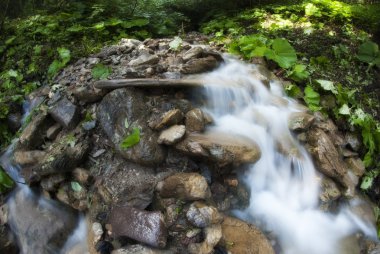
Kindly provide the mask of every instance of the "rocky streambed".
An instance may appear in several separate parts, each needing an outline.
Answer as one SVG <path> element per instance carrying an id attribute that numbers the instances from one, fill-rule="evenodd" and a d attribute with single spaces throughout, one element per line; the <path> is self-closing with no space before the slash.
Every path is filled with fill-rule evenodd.
<path id="1" fill-rule="evenodd" d="M 189 36 L 179 49 L 170 48 L 170 39 L 150 39 L 143 42 L 125 38 L 117 45 L 106 47 L 99 53 L 78 61 L 61 72 L 50 87 L 43 87 L 31 94 L 29 100 L 39 102 L 11 152 L 4 155 L 20 173 L 20 180 L 34 189 L 23 192 L 19 189 L 10 194 L 1 211 L 3 236 L 11 229 L 15 233 L 13 240 L 22 253 L 243 253 L 283 253 L 275 233 L 259 223 L 261 228 L 234 217 L 231 211 L 249 208 L 251 189 L 243 174 L 261 158 L 264 152 L 255 141 L 231 132 L 211 131 L 216 119 L 204 107 L 207 103 L 203 86 L 205 82 L 202 75 L 224 65 L 224 60 L 219 50 L 206 44 L 202 36 Z M 337 213 L 340 206 L 349 204 L 350 212 L 366 226 L 375 224 L 372 204 L 355 189 L 365 169 L 359 156 L 362 143 L 353 133 L 342 133 L 331 120 L 318 113 L 313 114 L 301 107 L 299 111 L 289 115 L 288 128 L 292 134 L 276 137 L 276 152 L 282 156 L 297 158 L 299 152 L 292 138 L 303 144 L 309 152 L 319 173 L 315 180 L 320 185 L 319 208 L 327 213 Z M 341 253 L 376 253 L 380 249 L 375 240 L 363 235 L 363 229 L 351 232 L 348 240 L 340 239 Z M 273 81 L 283 84 L 260 63 L 248 74 L 269 91 Z M 106 80 L 98 81 L 93 78 L 92 71 L 99 63 L 113 70 Z M 0 250 L 17 253 L 17 248 L 3 237 Z M 274 96 L 269 99 L 272 106 L 287 105 L 287 100 L 280 96 Z M 88 240 L 74 241 L 76 234 L 84 234 Z M 227 82 L 215 79 L 213 83 L 223 86 L 232 86 Z M 86 227 L 78 214 L 82 214 L 87 222 Z M 77 228 L 82 221 L 82 232 Z M 231 100 L 236 105 L 243 102 Z"/>

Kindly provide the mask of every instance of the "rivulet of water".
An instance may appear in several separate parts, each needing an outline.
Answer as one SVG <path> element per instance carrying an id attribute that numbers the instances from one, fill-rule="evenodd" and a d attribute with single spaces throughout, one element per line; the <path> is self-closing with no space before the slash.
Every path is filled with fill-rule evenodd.
<path id="1" fill-rule="evenodd" d="M 283 254 L 338 254 L 341 240 L 359 229 L 372 236 L 376 236 L 375 230 L 347 210 L 343 209 L 335 215 L 320 211 L 318 207 L 318 199 L 319 189 L 318 178 L 322 177 L 315 170 L 312 160 L 307 152 L 293 137 L 288 127 L 288 117 L 294 112 L 300 112 L 304 109 L 295 101 L 286 97 L 280 84 L 273 80 L 268 87 L 255 77 L 256 67 L 231 59 L 227 59 L 225 64 L 219 69 L 204 76 L 206 102 L 205 110 L 214 117 L 215 125 L 208 131 L 219 131 L 241 135 L 256 142 L 261 150 L 261 159 L 250 167 L 243 177 L 250 189 L 250 205 L 246 210 L 236 213 L 243 218 L 252 221 L 259 221 L 265 229 L 273 232 L 279 240 Z M 218 86 L 218 83 L 233 84 L 229 87 L 225 85 Z"/>

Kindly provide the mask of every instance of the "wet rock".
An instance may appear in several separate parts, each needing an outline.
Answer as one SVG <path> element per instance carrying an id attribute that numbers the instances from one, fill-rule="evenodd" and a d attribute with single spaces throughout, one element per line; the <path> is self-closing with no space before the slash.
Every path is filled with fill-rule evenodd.
<path id="1" fill-rule="evenodd" d="M 92 244 L 95 245 L 100 241 L 104 233 L 102 226 L 99 222 L 94 222 L 91 227 L 92 240 Z"/>
<path id="2" fill-rule="evenodd" d="M 240 136 L 223 133 L 212 132 L 203 134 L 191 133 L 182 141 L 176 144 L 176 149 L 191 156 L 198 157 L 216 162 L 220 166 L 231 164 L 238 165 L 244 163 L 254 163 L 260 158 L 261 152 L 258 146 L 252 141 Z"/>
<path id="3" fill-rule="evenodd" d="M 149 120 L 149 127 L 156 130 L 160 130 L 166 127 L 168 127 L 172 125 L 180 123 L 183 118 L 183 116 L 182 112 L 178 109 L 174 109 L 166 112 L 161 115 L 157 116 L 152 116 L 154 117 Z"/>
<path id="4" fill-rule="evenodd" d="M 80 115 L 79 108 L 71 102 L 66 98 L 63 98 L 55 105 L 49 111 L 49 112 L 53 119 L 57 121 L 59 123 L 64 127 L 68 129 L 70 129 L 76 126 L 80 119 Z"/>
<path id="5" fill-rule="evenodd" d="M 353 151 L 357 152 L 359 151 L 361 147 L 361 143 L 358 137 L 353 133 L 346 133 L 345 137 L 345 141 L 348 147 L 352 149 Z"/>
<path id="6" fill-rule="evenodd" d="M 59 253 L 68 238 L 76 227 L 78 221 L 76 212 L 66 206 L 50 200 L 43 200 L 25 188 L 20 188 L 15 194 L 14 199 L 9 202 L 9 211 L 8 224 L 10 225 L 20 244 L 21 253 L 30 254 L 40 253 L 42 254 Z"/>
<path id="7" fill-rule="evenodd" d="M 166 246 L 167 236 L 167 230 L 165 226 L 164 216 L 159 212 L 151 212 L 140 210 L 130 207 L 115 207 L 111 212 L 109 222 L 112 228 L 112 235 L 116 237 L 124 236 L 149 245 L 153 247 L 163 248 Z"/>
<path id="8" fill-rule="evenodd" d="M 43 189 L 47 191 L 55 191 L 59 184 L 63 182 L 65 180 L 65 176 L 62 174 L 54 174 L 56 175 L 51 175 L 43 179 L 42 179 L 40 184 Z"/>
<path id="9" fill-rule="evenodd" d="M 98 107 L 97 116 L 101 127 L 108 137 L 113 143 L 116 149 L 125 159 L 146 165 L 156 165 L 163 161 L 165 157 L 165 151 L 163 147 L 157 143 L 158 135 L 147 126 L 147 118 L 149 113 L 144 102 L 143 93 L 132 88 L 116 89 L 105 96 Z M 127 149 L 124 149 L 120 146 L 123 140 L 131 130 L 131 127 L 140 128 L 140 139 L 139 143 Z M 128 128 L 126 128 L 126 123 L 128 123 Z"/>
<path id="10" fill-rule="evenodd" d="M 216 58 L 212 56 L 207 56 L 209 57 L 202 58 L 192 59 L 182 66 L 181 71 L 181 73 L 188 74 L 194 74 L 206 72 L 210 71 L 218 67 L 219 63 Z"/>
<path id="11" fill-rule="evenodd" d="M 178 173 L 168 177 L 157 185 L 157 188 L 161 197 L 166 198 L 170 198 L 172 197 L 184 200 L 197 200 L 206 199 L 210 197 L 210 191 L 206 179 L 202 176 L 196 173 Z"/>
<path id="12" fill-rule="evenodd" d="M 85 103 L 93 103 L 98 101 L 102 99 L 103 97 L 107 92 L 106 90 L 99 89 L 95 88 L 92 86 L 76 86 L 72 91 L 72 93 L 76 99 Z"/>
<path id="13" fill-rule="evenodd" d="M 320 181 L 321 191 L 319 195 L 319 199 L 322 201 L 321 205 L 321 209 L 327 211 L 331 211 L 332 205 L 333 201 L 335 201 L 342 196 L 342 194 L 337 185 L 334 181 L 329 178 L 325 177 L 323 177 Z"/>
<path id="14" fill-rule="evenodd" d="M 61 130 L 62 128 L 62 126 L 58 123 L 55 124 L 48 129 L 46 133 L 46 137 L 51 140 L 54 140 L 57 136 Z"/>
<path id="15" fill-rule="evenodd" d="M 311 115 L 307 113 L 303 112 L 295 112 L 290 115 L 288 122 L 289 129 L 293 131 L 304 131 L 308 129 L 312 124 L 315 118 Z"/>
<path id="16" fill-rule="evenodd" d="M 32 174 L 28 176 L 28 172 L 26 170 L 24 176 L 26 177 L 26 181 L 31 181 L 36 180 L 41 177 L 51 174 L 68 172 L 73 170 L 84 159 L 87 154 L 89 150 L 89 145 L 88 140 L 81 141 L 75 144 L 76 141 L 71 139 L 73 138 L 69 135 L 61 138 L 60 142 L 55 143 L 52 146 L 43 158 L 40 164 L 32 169 Z"/>
<path id="17" fill-rule="evenodd" d="M 129 245 L 129 246 L 121 248 L 121 249 L 114 250 L 111 254 L 175 254 L 176 252 L 169 250 L 164 250 L 154 249 L 141 245 Z"/>
<path id="18" fill-rule="evenodd" d="M 314 129 L 308 132 L 308 142 L 311 147 L 310 151 L 314 159 L 317 169 L 326 175 L 338 181 L 343 184 L 347 187 L 347 185 L 343 183 L 343 177 L 346 175 L 347 171 L 346 167 L 341 157 L 330 138 L 323 130 L 319 129 Z"/>
<path id="19" fill-rule="evenodd" d="M 98 186 L 101 195 L 107 204 L 116 204 L 124 206 L 128 205 L 134 207 L 141 209 L 144 209 L 152 202 L 154 189 L 156 184 L 155 174 L 153 169 L 129 162 L 125 162 L 121 160 L 117 160 L 108 162 L 106 173 L 102 175 L 99 181 Z"/>
<path id="20" fill-rule="evenodd" d="M 186 113 L 185 124 L 186 124 L 186 128 L 188 131 L 201 132 L 204 130 L 205 126 L 205 122 L 204 115 L 202 110 L 198 108 L 194 109 L 193 109 Z"/>
<path id="21" fill-rule="evenodd" d="M 273 254 L 275 253 L 269 241 L 260 230 L 253 225 L 248 224 L 242 221 L 235 218 L 229 217 L 225 217 L 222 226 L 222 233 L 223 235 L 220 244 L 228 249 L 229 252 L 236 254 L 246 254 L 250 253 L 263 254 Z"/>
<path id="22" fill-rule="evenodd" d="M 161 132 L 159 137 L 158 139 L 158 143 L 161 144 L 171 145 L 176 143 L 182 139 L 185 134 L 186 130 L 185 126 L 183 125 L 174 125 L 165 130 Z"/>
<path id="23" fill-rule="evenodd" d="M 40 146 L 44 141 L 44 137 L 48 128 L 52 125 L 52 120 L 48 117 L 47 113 L 43 112 L 32 118 L 31 122 L 29 123 L 22 133 L 19 139 L 19 141 L 22 147 L 28 149 L 34 149 Z"/>
<path id="24" fill-rule="evenodd" d="M 197 46 L 195 47 L 194 47 L 185 52 L 183 56 L 183 60 L 187 62 L 188 61 L 193 58 L 198 58 L 202 55 L 203 51 L 202 47 Z"/>
<path id="25" fill-rule="evenodd" d="M 14 163 L 18 164 L 21 166 L 33 165 L 37 164 L 46 156 L 46 152 L 38 150 L 35 150 L 31 151 L 15 151 L 13 155 L 13 159 Z"/>
<path id="26" fill-rule="evenodd" d="M 186 216 L 189 222 L 194 226 L 200 228 L 204 228 L 209 226 L 212 224 L 218 224 L 222 222 L 223 218 L 215 207 L 209 206 L 203 203 L 199 202 L 196 202 L 192 203 L 189 209 L 186 214 Z"/>
<path id="27" fill-rule="evenodd" d="M 204 230 L 205 235 L 205 239 L 202 243 L 198 243 L 190 244 L 188 248 L 190 253 L 193 254 L 209 254 L 213 253 L 214 248 L 218 243 L 222 237 L 222 229 L 221 225 L 213 225 L 209 227 L 208 227 Z"/>
<path id="28" fill-rule="evenodd" d="M 22 125 L 22 114 L 20 113 L 12 113 L 7 116 L 7 124 L 9 128 L 12 132 L 17 132 L 20 128 Z"/>
<path id="29" fill-rule="evenodd" d="M 158 63 L 159 61 L 159 57 L 156 55 L 152 55 L 147 53 L 143 53 L 137 58 L 133 60 L 131 60 L 129 64 L 132 66 L 147 65 L 153 65 Z"/>
<path id="30" fill-rule="evenodd" d="M 348 164 L 349 170 L 358 177 L 362 177 L 365 172 L 365 166 L 363 161 L 359 158 L 349 158 L 344 161 Z"/>

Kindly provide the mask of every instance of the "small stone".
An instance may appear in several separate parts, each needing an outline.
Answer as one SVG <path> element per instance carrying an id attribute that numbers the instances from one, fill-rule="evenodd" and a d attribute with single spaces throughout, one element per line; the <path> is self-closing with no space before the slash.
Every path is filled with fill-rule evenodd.
<path id="1" fill-rule="evenodd" d="M 72 173 L 74 177 L 75 180 L 83 184 L 87 184 L 88 183 L 90 178 L 90 174 L 88 170 L 81 168 L 75 168 Z"/>
<path id="2" fill-rule="evenodd" d="M 188 200 L 196 200 L 207 199 L 211 194 L 207 182 L 205 178 L 199 174 L 195 173 L 178 173 L 168 177 L 157 185 L 157 188 L 161 197 L 165 198 L 169 198 L 174 197 L 179 199 Z"/>
<path id="3" fill-rule="evenodd" d="M 157 118 L 155 119 L 151 119 L 148 124 L 149 124 L 149 127 L 156 130 L 160 130 L 166 127 L 168 127 L 172 125 L 177 124 L 183 119 L 183 113 L 178 109 L 174 109 L 164 113 Z"/>
<path id="4" fill-rule="evenodd" d="M 212 224 L 218 224 L 222 222 L 223 218 L 215 207 L 209 206 L 203 203 L 199 202 L 196 202 L 192 203 L 188 211 L 187 210 L 186 216 L 189 222 L 194 226 L 200 228 L 204 228 L 209 226 Z"/>
<path id="5" fill-rule="evenodd" d="M 43 158 L 46 154 L 46 152 L 37 150 L 32 150 L 34 151 L 15 151 L 13 155 L 13 161 L 21 166 L 32 165 L 38 164 Z"/>
<path id="6" fill-rule="evenodd" d="M 56 188 L 59 184 L 65 180 L 65 176 L 62 174 L 54 174 L 56 175 L 51 175 L 43 179 L 42 179 L 40 184 L 43 189 L 47 191 L 52 191 L 56 190 Z"/>
<path id="7" fill-rule="evenodd" d="M 62 128 L 62 126 L 58 123 L 55 124 L 48 129 L 46 133 L 46 137 L 51 140 L 54 140 L 57 136 L 61 130 Z"/>
<path id="8" fill-rule="evenodd" d="M 153 65 L 158 63 L 159 62 L 159 58 L 157 55 L 153 55 L 146 53 L 143 54 L 139 56 L 139 57 L 135 59 L 130 61 L 129 63 L 131 66 L 148 65 Z"/>
<path id="9" fill-rule="evenodd" d="M 98 157 L 107 151 L 104 149 L 100 149 L 98 150 L 93 154 L 92 155 L 93 158 L 97 158 Z"/>
<path id="10" fill-rule="evenodd" d="M 190 110 L 190 111 L 186 113 L 186 121 L 185 119 L 186 128 L 188 131 L 197 132 L 201 132 L 204 130 L 205 126 L 205 122 L 203 112 L 201 109 L 197 108 L 196 109 Z"/>
<path id="11" fill-rule="evenodd" d="M 153 249 L 146 246 L 140 245 L 129 245 L 120 249 L 115 250 L 110 254 L 173 254 L 177 253 L 177 252 L 170 250 L 165 250 Z"/>
<path id="12" fill-rule="evenodd" d="M 114 237 L 125 236 L 135 240 L 149 245 L 153 247 L 163 248 L 166 246 L 167 236 L 167 230 L 166 228 L 163 214 L 160 212 L 150 212 L 129 207 L 114 207 L 110 214 L 109 224 L 111 224 L 112 230 L 112 234 Z"/>
<path id="13" fill-rule="evenodd" d="M 161 132 L 161 133 L 158 139 L 158 143 L 161 144 L 171 145 L 176 143 L 181 140 L 184 135 L 185 135 L 186 129 L 184 125 L 174 125 L 169 128 Z"/>
<path id="14" fill-rule="evenodd" d="M 103 97 L 107 92 L 107 91 L 103 89 L 99 89 L 95 88 L 92 86 L 76 86 L 72 92 L 73 96 L 78 100 L 85 103 L 93 103 L 98 101 L 102 99 Z"/>
<path id="15" fill-rule="evenodd" d="M 91 230 L 92 228 L 93 238 L 93 243 L 94 245 L 98 243 L 101 239 L 104 232 L 102 226 L 99 222 L 94 222 L 92 225 Z"/>
<path id="16" fill-rule="evenodd" d="M 76 126 L 80 119 L 79 118 L 79 108 L 68 100 L 69 99 L 65 98 L 61 100 L 60 100 L 49 112 L 54 119 L 64 127 L 70 129 Z"/>
<path id="17" fill-rule="evenodd" d="M 361 147 L 361 143 L 358 137 L 353 133 L 346 133 L 345 137 L 345 141 L 348 147 L 352 149 L 353 151 L 357 152 L 359 151 Z"/>

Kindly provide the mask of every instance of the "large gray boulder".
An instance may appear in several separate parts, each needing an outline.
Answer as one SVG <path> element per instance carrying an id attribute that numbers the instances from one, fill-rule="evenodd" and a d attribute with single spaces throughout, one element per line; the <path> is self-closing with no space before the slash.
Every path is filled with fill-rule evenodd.
<path id="1" fill-rule="evenodd" d="M 144 96 L 141 91 L 131 88 L 124 88 L 115 90 L 106 95 L 98 106 L 97 115 L 100 125 L 104 132 L 113 143 L 116 150 L 126 159 L 144 165 L 155 165 L 161 163 L 165 157 L 165 148 L 157 143 L 158 134 L 156 133 L 147 126 L 147 120 L 149 116 L 149 110 L 144 102 Z M 123 141 L 129 134 L 133 128 L 139 128 L 140 132 L 140 141 L 135 145 L 126 149 L 122 148 L 121 144 Z"/>

